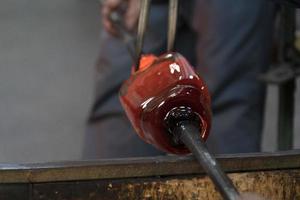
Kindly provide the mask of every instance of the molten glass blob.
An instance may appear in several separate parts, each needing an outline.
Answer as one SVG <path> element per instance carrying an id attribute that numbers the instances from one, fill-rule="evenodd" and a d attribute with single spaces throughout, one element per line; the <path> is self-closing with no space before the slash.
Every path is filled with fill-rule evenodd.
<path id="1" fill-rule="evenodd" d="M 175 140 L 170 130 L 170 124 L 166 123 L 166 119 L 172 110 L 179 109 L 182 111 L 192 112 L 198 116 L 199 129 L 199 133 L 204 140 L 207 138 L 210 130 L 211 123 L 210 96 L 207 87 L 201 79 L 183 56 L 177 53 L 170 53 L 157 57 L 150 55 L 146 55 L 142 57 L 138 72 L 133 72 L 129 79 L 122 85 L 120 92 L 120 99 L 128 117 L 139 136 L 145 141 L 155 146 L 159 149 L 170 153 L 179 154 L 185 154 L 190 152 L 182 143 Z M 187 118 L 186 120 L 191 120 Z"/>

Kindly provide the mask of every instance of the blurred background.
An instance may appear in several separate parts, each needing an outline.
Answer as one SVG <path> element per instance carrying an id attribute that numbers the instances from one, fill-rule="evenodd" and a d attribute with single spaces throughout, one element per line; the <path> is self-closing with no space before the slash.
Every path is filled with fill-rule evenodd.
<path id="1" fill-rule="evenodd" d="M 51 1 L 29 0 L 20 1 L 16 0 L 0 0 L 0 23 L 1 27 L 0 36 L 0 123 L 0 162 L 28 162 L 69 159 L 79 159 L 81 155 L 83 135 L 86 116 L 93 97 L 93 67 L 97 57 L 98 47 L 98 38 L 100 29 L 99 10 L 96 0 L 55 0 Z"/>
<path id="2" fill-rule="evenodd" d="M 99 36 L 101 29 L 99 6 L 97 0 L 54 0 L 50 1 L 40 0 L 0 0 L 0 7 L 0 98 L 0 162 L 16 163 L 68 160 L 81 160 L 86 117 L 93 99 L 94 81 L 94 69 L 99 49 Z M 274 151 L 276 144 L 277 108 L 277 88 L 270 86 L 268 89 L 263 140 L 263 151 Z M 296 103 L 295 133 L 300 130 L 300 104 Z M 300 148 L 300 135 L 295 134 L 294 148 Z M 300 95 L 299 90 L 296 95 L 296 102 L 300 102 Z M 300 84 L 298 79 L 298 89 Z"/>

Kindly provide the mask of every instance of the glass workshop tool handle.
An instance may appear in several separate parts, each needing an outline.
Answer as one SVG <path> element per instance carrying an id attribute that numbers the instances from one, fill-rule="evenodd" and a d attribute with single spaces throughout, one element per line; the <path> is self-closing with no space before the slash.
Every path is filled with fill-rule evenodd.
<path id="1" fill-rule="evenodd" d="M 240 196 L 238 191 L 235 187 L 232 182 L 219 165 L 217 161 L 208 150 L 201 137 L 199 133 L 199 129 L 190 121 L 182 121 L 174 130 L 174 134 L 179 135 L 179 139 L 186 145 L 196 158 L 213 182 L 217 189 L 225 200 L 237 200 Z"/>

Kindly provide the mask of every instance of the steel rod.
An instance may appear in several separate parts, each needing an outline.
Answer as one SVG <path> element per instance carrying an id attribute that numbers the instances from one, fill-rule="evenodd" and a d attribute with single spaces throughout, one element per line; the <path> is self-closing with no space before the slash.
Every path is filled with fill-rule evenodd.
<path id="1" fill-rule="evenodd" d="M 136 49 L 135 53 L 136 55 L 135 66 L 135 70 L 137 71 L 139 67 L 141 54 L 144 41 L 145 34 L 148 23 L 149 13 L 151 0 L 141 0 L 140 14 L 139 17 L 138 27 L 137 34 Z"/>
<path id="2" fill-rule="evenodd" d="M 176 34 L 177 19 L 178 13 L 178 0 L 169 0 L 169 8 L 168 29 L 168 33 L 167 50 L 168 52 L 173 51 L 174 47 L 175 40 Z"/>
<path id="3" fill-rule="evenodd" d="M 225 200 L 234 200 L 238 199 L 239 195 L 238 191 L 234 186 L 232 182 L 229 178 L 224 172 L 221 168 L 216 160 L 211 154 L 206 147 L 206 146 L 202 140 L 200 135 L 199 130 L 195 125 L 188 121 L 184 121 L 178 126 L 174 129 L 174 133 L 179 135 L 180 140 L 187 146 L 194 155 L 215 185 L 217 189 Z"/>

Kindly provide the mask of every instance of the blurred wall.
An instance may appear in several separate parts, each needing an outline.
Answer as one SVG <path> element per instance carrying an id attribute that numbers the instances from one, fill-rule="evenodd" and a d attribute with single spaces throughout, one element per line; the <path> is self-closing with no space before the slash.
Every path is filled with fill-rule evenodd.
<path id="1" fill-rule="evenodd" d="M 92 99 L 93 85 L 93 69 L 98 50 L 98 40 L 100 20 L 98 14 L 98 5 L 96 0 L 54 0 L 50 1 L 44 0 L 0 0 L 0 7 L 0 118 L 0 162 L 37 162 L 55 160 L 80 159 L 84 127 L 84 121 Z"/>

